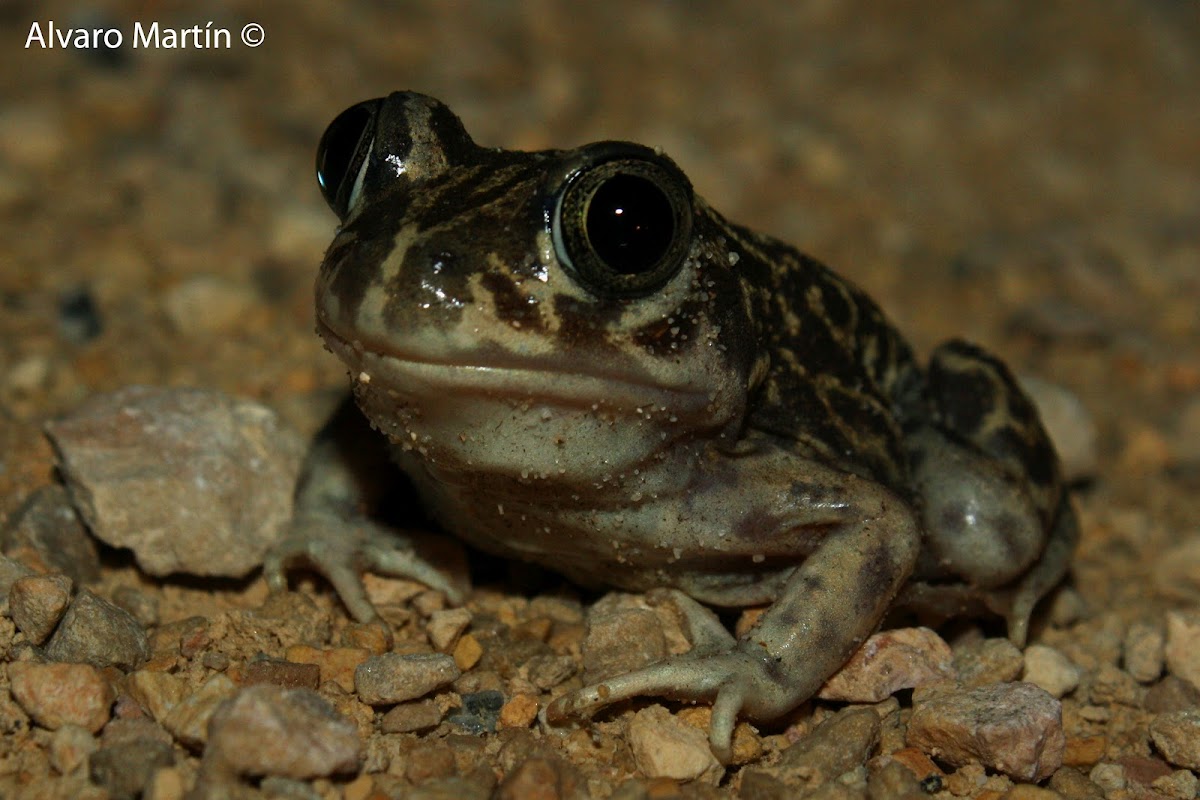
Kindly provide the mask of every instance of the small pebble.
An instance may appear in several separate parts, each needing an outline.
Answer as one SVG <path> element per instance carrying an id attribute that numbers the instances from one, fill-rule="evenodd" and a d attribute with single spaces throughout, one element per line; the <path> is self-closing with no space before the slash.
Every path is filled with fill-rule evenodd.
<path id="1" fill-rule="evenodd" d="M 539 800 L 563 800 L 571 798 L 588 796 L 587 785 L 576 768 L 560 758 L 541 756 L 534 756 L 523 761 L 506 775 L 493 796 L 494 800 L 525 800 L 532 798 Z"/>
<path id="2" fill-rule="evenodd" d="M 453 651 L 453 660 L 461 672 L 466 672 L 473 668 L 480 660 L 483 654 L 483 649 L 477 637 L 467 633 L 459 639 Z"/>
<path id="3" fill-rule="evenodd" d="M 556 623 L 567 625 L 577 625 L 584 622 L 586 616 L 580 602 L 576 599 L 551 595 L 540 595 L 533 598 L 529 604 L 528 611 L 531 616 L 544 616 Z"/>
<path id="4" fill-rule="evenodd" d="M 527 661 L 525 665 L 529 680 L 538 688 L 544 691 L 554 688 L 569 679 L 575 674 L 576 668 L 575 660 L 569 656 L 547 655 L 534 656 Z"/>
<path id="5" fill-rule="evenodd" d="M 917 748 L 907 747 L 890 753 L 890 757 L 907 768 L 917 781 L 925 782 L 932 777 L 943 778 L 944 773 L 926 754 Z"/>
<path id="6" fill-rule="evenodd" d="M 136 670 L 127 676 L 124 683 L 124 689 L 141 708 L 147 711 L 154 720 L 162 722 L 169 712 L 185 697 L 186 685 L 183 679 L 166 671 Z"/>
<path id="7" fill-rule="evenodd" d="M 1064 764 L 1075 767 L 1092 767 L 1103 758 L 1107 749 L 1107 738 L 1102 735 L 1080 737 L 1071 737 L 1066 739 L 1063 760 Z"/>
<path id="8" fill-rule="evenodd" d="M 1177 766 L 1195 770 L 1200 769 L 1200 708 L 1192 708 L 1187 710 L 1170 712 L 1157 715 L 1150 723 L 1149 731 L 1154 745 L 1167 761 Z"/>
<path id="9" fill-rule="evenodd" d="M 516 637 L 541 642 L 547 642 L 555 624 L 549 617 L 541 616 L 524 620 L 516 624 L 513 628 L 513 632 Z"/>
<path id="10" fill-rule="evenodd" d="M 158 627 L 155 633 L 154 649 L 159 653 L 172 654 L 177 653 L 185 659 L 193 659 L 206 650 L 212 642 L 212 620 L 202 616 L 191 616 Z"/>
<path id="11" fill-rule="evenodd" d="M 1068 658 L 1054 648 L 1042 645 L 1031 645 L 1024 651 L 1024 665 L 1022 680 L 1041 687 L 1054 697 L 1060 699 L 1071 692 L 1079 685 L 1080 671 Z"/>
<path id="12" fill-rule="evenodd" d="M 1181 800 L 1192 800 L 1200 795 L 1200 779 L 1192 772 L 1188 770 L 1176 770 L 1166 776 L 1160 777 L 1152 782 L 1151 786 L 1159 792 L 1167 796 Z"/>
<path id="13" fill-rule="evenodd" d="M 776 778 L 767 768 L 751 767 L 740 771 L 739 777 L 740 787 L 739 796 L 756 800 L 785 800 L 795 795 L 781 780 Z M 673 781 L 669 789 L 675 789 Z M 630 797 L 639 797 L 635 793 Z M 629 785 L 635 783 L 630 779 Z M 673 797 L 670 793 L 666 797 Z"/>
<path id="14" fill-rule="evenodd" d="M 432 700 L 426 700 L 417 702 L 401 703 L 384 714 L 380 722 L 380 728 L 383 733 L 411 733 L 429 729 L 437 726 L 441 722 L 443 714 L 437 703 Z"/>
<path id="15" fill-rule="evenodd" d="M 1127 782 L 1124 769 L 1121 765 L 1109 762 L 1104 762 L 1096 765 L 1089 773 L 1089 779 L 1103 790 L 1106 795 L 1125 789 Z"/>
<path id="16" fill-rule="evenodd" d="M 331 634 L 331 617 L 329 611 L 321 609 L 310 596 L 300 592 L 290 591 L 268 592 L 262 603 L 253 613 L 260 623 L 271 629 L 281 625 L 291 631 L 291 636 L 300 641 L 327 641 Z"/>
<path id="17" fill-rule="evenodd" d="M 922 796 L 922 784 L 905 765 L 894 759 L 872 761 L 868 775 L 868 796 L 873 800 L 913 800 Z"/>
<path id="18" fill-rule="evenodd" d="M 453 691 L 461 695 L 468 695 L 483 691 L 497 691 L 502 693 L 506 687 L 506 681 L 496 672 L 492 670 L 475 670 L 461 676 L 452 686 Z"/>
<path id="19" fill-rule="evenodd" d="M 879 742 L 881 727 L 879 716 L 873 709 L 849 707 L 825 720 L 806 736 L 789 747 L 781 753 L 775 775 L 790 783 L 798 781 L 813 786 L 831 781 L 841 775 L 863 766 Z"/>
<path id="20" fill-rule="evenodd" d="M 571 653 L 581 651 L 583 644 L 586 639 L 587 627 L 585 623 L 556 623 L 546 643 L 554 653 Z"/>
<path id="21" fill-rule="evenodd" d="M 1189 682 L 1194 686 L 1200 687 L 1200 611 L 1171 610 L 1166 613 L 1166 638 L 1164 653 L 1167 669 L 1173 675 Z"/>
<path id="22" fill-rule="evenodd" d="M 956 796 L 978 795 L 985 784 L 987 779 L 986 771 L 982 765 L 972 762 L 964 765 L 948 775 L 943 782 L 945 789 Z"/>
<path id="23" fill-rule="evenodd" d="M 316 648 L 306 645 L 295 645 L 288 648 L 285 653 L 287 660 L 292 662 L 314 664 L 319 667 L 321 683 L 332 681 L 347 692 L 353 692 L 355 688 L 355 675 L 357 668 L 373 655 L 369 650 L 359 647 Z"/>
<path id="24" fill-rule="evenodd" d="M 1152 580 L 1155 591 L 1168 599 L 1191 605 L 1200 605 L 1200 536 L 1193 535 L 1159 553 L 1155 561 Z"/>
<path id="25" fill-rule="evenodd" d="M 587 632 L 583 647 L 583 659 L 586 683 L 596 682 L 646 666 L 667 656 L 668 651 L 661 621 L 654 611 L 642 608 L 625 608 L 609 611 L 598 611 L 594 606 L 587 619 Z"/>
<path id="26" fill-rule="evenodd" d="M 637 766 L 650 778 L 667 778 L 679 781 L 702 781 L 715 784 L 724 773 L 724 769 L 714 756 L 704 731 L 676 719 L 663 706 L 653 705 L 638 711 L 629 723 L 626 738 Z"/>
<path id="27" fill-rule="evenodd" d="M 1061 703 L 1042 689 L 1031 684 L 1019 682 L 993 685 L 969 690 L 927 691 L 917 690 L 907 732 L 906 743 L 954 765 L 963 765 L 975 760 L 1016 780 L 1039 781 L 1051 775 L 1062 763 L 1065 740 L 1063 732 Z"/>
<path id="28" fill-rule="evenodd" d="M 135 668 L 150 657 L 150 648 L 145 630 L 128 612 L 87 590 L 82 590 L 76 595 L 45 648 L 47 658 L 59 662 L 86 663 L 101 668 L 111 666 L 127 671 Z"/>
<path id="29" fill-rule="evenodd" d="M 363 575 L 363 585 L 372 604 L 378 608 L 401 607 L 428 593 L 422 583 L 409 579 L 368 573 Z"/>
<path id="30" fill-rule="evenodd" d="M 1145 690 L 1127 673 L 1110 664 L 1102 664 L 1090 674 L 1087 696 L 1092 705 L 1105 707 L 1115 704 L 1136 707 L 1141 705 Z"/>
<path id="31" fill-rule="evenodd" d="M 760 759 L 764 750 L 762 740 L 755 731 L 746 721 L 736 723 L 733 733 L 730 765 L 745 765 Z M 698 705 L 694 706 L 684 706 L 675 715 L 677 719 L 706 732 L 711 730 L 712 708 L 707 705 Z"/>
<path id="32" fill-rule="evenodd" d="M 1145 622 L 1135 622 L 1130 626 L 1123 643 L 1123 661 L 1126 671 L 1136 680 L 1141 683 L 1150 683 L 1158 679 L 1162 672 L 1164 664 L 1165 635 L 1161 627 Z"/>
<path id="33" fill-rule="evenodd" d="M 454 775 L 457 770 L 454 753 L 446 742 L 434 740 L 421 742 L 409 753 L 408 762 L 404 769 L 404 776 L 412 783 L 419 784 Z"/>
<path id="34" fill-rule="evenodd" d="M 1061 586 L 1051 594 L 1048 605 L 1047 613 L 1052 624 L 1059 628 L 1066 628 L 1080 620 L 1086 612 L 1086 605 L 1078 592 L 1068 586 Z"/>
<path id="35" fill-rule="evenodd" d="M 101 738 L 101 745 L 108 746 L 137 741 L 155 741 L 168 745 L 172 744 L 173 738 L 169 732 L 158 723 L 143 716 L 135 716 L 125 717 L 117 715 L 104 727 Z M 118 697 L 117 708 L 121 706 L 122 697 Z"/>
<path id="36" fill-rule="evenodd" d="M 440 591 L 426 589 L 413 596 L 411 602 L 413 609 L 422 616 L 429 617 L 438 611 L 445 610 L 447 603 L 446 596 Z M 442 542 L 450 541 L 443 538 Z"/>
<path id="37" fill-rule="evenodd" d="M 1127 783 L 1148 786 L 1155 780 L 1169 775 L 1171 771 L 1170 766 L 1160 758 L 1143 756 L 1127 753 L 1120 757 L 1119 762 L 1124 769 Z"/>
<path id="38" fill-rule="evenodd" d="M 320 682 L 320 668 L 314 664 L 272 660 L 260 660 L 247 663 L 242 671 L 242 685 L 271 684 L 289 688 L 304 688 L 316 690 Z"/>
<path id="39" fill-rule="evenodd" d="M 1153 713 L 1159 713 L 1183 710 L 1196 706 L 1200 706 L 1200 689 L 1188 682 L 1172 675 L 1167 675 L 1148 690 L 1142 701 L 1142 708 Z"/>
<path id="40" fill-rule="evenodd" d="M 392 644 L 392 636 L 391 631 L 386 624 L 378 622 L 371 623 L 357 623 L 349 625 L 342 632 L 342 644 L 348 647 L 361 648 L 366 650 L 373 655 L 388 652 Z"/>
<path id="41" fill-rule="evenodd" d="M 330 704 L 314 692 L 302 689 L 284 689 L 270 684 L 244 688 L 234 697 L 222 703 L 213 715 L 209 725 L 209 739 L 204 756 L 207 766 L 247 776 L 279 776 L 299 780 L 351 773 L 357 770 L 362 754 L 357 728 L 352 722 L 336 712 Z"/>
<path id="42" fill-rule="evenodd" d="M 443 742 L 434 741 L 419 744 L 411 751 L 405 769 L 405 775 L 411 783 L 419 785 L 429 781 L 452 776 L 458 770 L 454 752 L 449 745 Z"/>
<path id="43" fill-rule="evenodd" d="M 954 648 L 954 666 L 963 685 L 969 687 L 976 687 L 1013 681 L 1019 677 L 1024 666 L 1024 656 L 1008 639 L 992 638 L 972 642 Z"/>
<path id="44" fill-rule="evenodd" d="M 437 651 L 445 653 L 451 652 L 471 621 L 471 612 L 464 608 L 433 611 L 430 615 L 427 630 L 427 634 L 432 645 Z"/>
<path id="45" fill-rule="evenodd" d="M 198 750 L 208 740 L 210 719 L 222 702 L 231 697 L 237 692 L 237 687 L 230 678 L 218 672 L 207 680 L 196 690 L 174 705 L 160 722 L 182 745 Z"/>
<path id="46" fill-rule="evenodd" d="M 102 747 L 89 757 L 89 775 L 92 782 L 107 789 L 114 798 L 134 798 L 142 796 L 157 770 L 175 765 L 175 753 L 170 745 L 156 740 L 139 739 L 114 745 Z"/>
<path id="47" fill-rule="evenodd" d="M 1098 786 L 1078 770 L 1070 767 L 1064 767 L 1055 772 L 1048 783 L 1049 788 L 1058 793 L 1068 800 L 1104 800 L 1104 794 Z"/>
<path id="48" fill-rule="evenodd" d="M 93 733 L 99 731 L 109 720 L 115 695 L 111 686 L 98 669 L 86 664 L 13 662 L 8 665 L 11 695 L 25 712 L 43 727 L 54 730 L 66 725 L 75 725 Z"/>
<path id="49" fill-rule="evenodd" d="M 0 538 L 5 552 L 31 552 L 47 571 L 64 573 L 79 585 L 93 583 L 100 578 L 99 555 L 96 541 L 88 532 L 75 510 L 65 487 L 59 484 L 51 484 L 35 490 L 13 514 Z"/>
<path id="50" fill-rule="evenodd" d="M 177 767 L 166 767 L 156 771 L 152 776 L 143 795 L 144 800 L 184 800 L 185 794 L 185 781 L 182 771 Z"/>
<path id="51" fill-rule="evenodd" d="M 46 425 L 75 506 L 96 536 L 112 546 L 130 548 L 142 570 L 159 577 L 178 572 L 204 576 L 241 577 L 260 565 L 267 550 L 279 538 L 291 519 L 294 488 L 306 444 L 265 405 L 207 390 L 130 387 L 116 392 L 92 396 L 69 416 Z"/>
<path id="52" fill-rule="evenodd" d="M 530 694 L 521 693 L 515 695 L 501 707 L 498 721 L 501 728 L 527 728 L 533 723 L 537 716 L 539 706 L 536 697 Z"/>
<path id="53" fill-rule="evenodd" d="M 460 695 L 462 706 L 447 717 L 447 721 L 453 724 L 467 734 L 477 736 L 496 731 L 501 710 L 505 702 L 504 694 L 499 689 L 489 689 Z"/>
<path id="54" fill-rule="evenodd" d="M 97 750 L 99 743 L 91 731 L 74 724 L 65 724 L 54 731 L 49 744 L 50 762 L 54 769 L 64 776 L 83 766 L 89 755 Z"/>
<path id="55" fill-rule="evenodd" d="M 1084 671 L 1094 669 L 1103 664 L 1113 665 L 1120 662 L 1123 641 L 1127 628 L 1127 623 L 1111 610 L 1103 610 L 1090 615 L 1080 623 L 1076 625 L 1069 635 L 1058 640 L 1058 648 Z M 1114 521 L 1115 526 L 1120 521 Z"/>
<path id="56" fill-rule="evenodd" d="M 388 653 L 367 658 L 355 671 L 354 687 L 361 701 L 370 705 L 386 705 L 419 698 L 456 680 L 461 674 L 453 658 L 441 653 L 404 654 Z"/>
<path id="57" fill-rule="evenodd" d="M 824 684 L 817 696 L 821 699 L 860 703 L 880 702 L 896 692 L 954 678 L 953 655 L 950 648 L 940 636 L 928 628 L 905 628 L 885 631 L 872 635 L 851 657 L 847 663 Z"/>
<path id="58" fill-rule="evenodd" d="M 17 628 L 23 632 L 31 643 L 39 645 L 46 641 L 64 614 L 69 604 L 72 587 L 71 578 L 61 574 L 25 576 L 14 583 L 9 593 L 10 612 Z"/>

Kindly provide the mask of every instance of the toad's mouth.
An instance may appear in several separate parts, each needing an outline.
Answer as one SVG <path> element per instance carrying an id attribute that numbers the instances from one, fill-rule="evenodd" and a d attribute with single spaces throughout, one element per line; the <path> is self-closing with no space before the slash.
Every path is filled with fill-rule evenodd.
<path id="1" fill-rule="evenodd" d="M 498 400 L 554 405 L 581 410 L 602 410 L 642 415 L 662 413 L 695 419 L 711 416 L 714 409 L 711 393 L 694 387 L 671 386 L 605 369 L 580 369 L 589 365 L 554 359 L 465 352 L 449 358 L 430 358 L 414 353 L 390 351 L 369 342 L 344 337 L 322 320 L 318 320 L 318 331 L 332 351 L 349 367 L 357 385 L 369 391 L 381 390 L 421 400 L 424 405 L 440 398 Z"/>

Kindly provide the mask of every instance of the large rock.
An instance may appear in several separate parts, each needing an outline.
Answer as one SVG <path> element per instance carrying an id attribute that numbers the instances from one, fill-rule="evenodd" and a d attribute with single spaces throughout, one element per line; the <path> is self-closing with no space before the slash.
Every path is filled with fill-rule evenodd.
<path id="1" fill-rule="evenodd" d="M 1022 781 L 1041 781 L 1061 766 L 1065 744 L 1061 703 L 1044 690 L 1029 683 L 1015 682 L 964 690 L 918 692 L 914 697 L 914 710 L 907 729 L 907 743 L 956 766 L 961 766 L 973 761 Z"/>
<path id="2" fill-rule="evenodd" d="M 91 398 L 69 416 L 46 425 L 74 504 L 94 534 L 109 545 L 130 548 L 142 569 L 157 577 L 179 572 L 239 578 L 259 566 L 268 548 L 278 540 L 292 516 L 292 499 L 306 444 L 269 409 L 257 403 L 206 390 L 132 387 Z"/>

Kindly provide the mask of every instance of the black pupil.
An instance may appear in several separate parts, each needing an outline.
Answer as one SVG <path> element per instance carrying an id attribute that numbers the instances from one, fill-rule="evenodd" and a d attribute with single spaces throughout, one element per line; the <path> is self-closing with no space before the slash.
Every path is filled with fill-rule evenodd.
<path id="1" fill-rule="evenodd" d="M 597 256 L 614 272 L 625 275 L 638 275 L 652 269 L 669 249 L 675 230 L 674 212 L 668 198 L 656 184 L 643 177 L 627 174 L 617 174 L 601 184 L 593 194 L 587 213 L 586 228 L 588 239 Z"/>
<path id="2" fill-rule="evenodd" d="M 361 103 L 344 111 L 329 125 L 318 148 L 317 176 L 322 190 L 328 200 L 332 203 L 345 179 L 365 128 L 371 119 L 371 110 L 366 103 Z"/>

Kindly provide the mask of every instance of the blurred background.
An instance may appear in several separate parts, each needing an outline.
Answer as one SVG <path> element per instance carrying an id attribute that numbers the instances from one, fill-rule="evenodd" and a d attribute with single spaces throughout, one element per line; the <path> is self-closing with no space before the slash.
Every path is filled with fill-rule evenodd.
<path id="1" fill-rule="evenodd" d="M 327 124 L 348 105 L 398 89 L 423 91 L 449 104 L 480 144 L 510 148 L 570 147 L 601 138 L 628 139 L 663 148 L 690 176 L 699 193 L 732 220 L 789 241 L 869 290 L 924 356 L 938 342 L 959 334 L 987 345 L 1023 376 L 1043 379 L 1060 448 L 1076 461 L 1083 537 L 1067 588 L 1053 604 L 1045 639 L 1090 671 L 1090 686 L 1067 704 L 1067 735 L 1092 747 L 1075 766 L 1151 753 L 1139 712 L 1099 677 L 1116 670 L 1127 624 L 1149 620 L 1160 638 L 1151 681 L 1162 671 L 1162 609 L 1200 603 L 1200 56 L 1200 7 L 1195 0 L 790 0 L 554 3 L 549 0 L 404 2 L 0 0 L 0 528 L 29 493 L 54 481 L 54 461 L 42 425 L 93 395 L 133 384 L 206 387 L 263 400 L 304 433 L 313 432 L 348 385 L 344 369 L 314 335 L 312 283 L 336 224 L 313 179 L 315 147 Z M 212 598 L 230 587 L 139 580 L 168 621 L 212 611 Z M 230 48 L 132 47 L 135 24 L 171 29 L 229 30 Z M 121 32 L 121 49 L 76 46 L 94 30 Z M 246 25 L 262 26 L 258 47 L 238 41 Z"/>
<path id="2" fill-rule="evenodd" d="M 436 95 L 456 111 L 481 144 L 514 148 L 568 147 L 599 138 L 630 139 L 661 147 L 688 172 L 700 193 L 732 219 L 789 241 L 868 288 L 922 351 L 957 333 L 986 343 L 1024 372 L 1050 377 L 1080 397 L 1098 422 L 1114 478 L 1164 468 L 1195 482 L 1200 435 L 1200 17 L 1193 0 L 805 2 L 339 2 L 7 2 L 0 6 L 0 231 L 0 419 L 9 452 L 33 454 L 0 472 L 9 487 L 49 468 L 39 423 L 94 392 L 134 383 L 205 385 L 265 399 L 310 431 L 344 383 L 343 370 L 312 334 L 311 281 L 335 226 L 313 180 L 314 148 L 328 121 L 349 104 L 402 87 Z M 228 29 L 231 48 L 133 48 L 133 25 Z M 49 35 L 51 22 L 59 32 L 115 28 L 125 35 L 122 49 L 63 47 Z M 255 48 L 237 41 L 246 24 L 259 23 L 266 38 Z M 54 47 L 29 41 L 36 28 Z"/>

